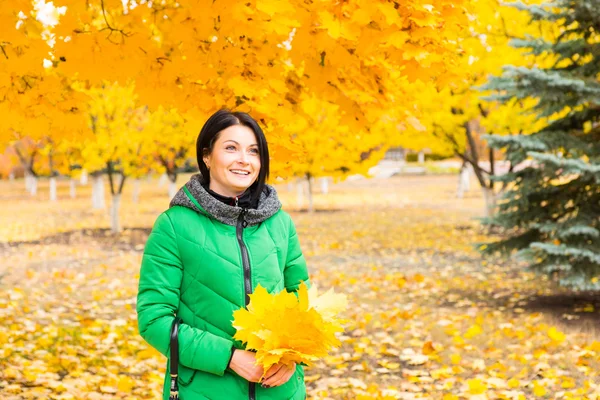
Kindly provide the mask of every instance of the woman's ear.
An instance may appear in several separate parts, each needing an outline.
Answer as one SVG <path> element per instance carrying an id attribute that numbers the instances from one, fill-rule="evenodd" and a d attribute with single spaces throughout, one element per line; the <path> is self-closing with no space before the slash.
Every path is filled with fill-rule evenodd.
<path id="1" fill-rule="evenodd" d="M 208 169 L 210 169 L 210 155 L 208 151 L 208 149 L 204 149 L 203 152 L 203 161 Z"/>

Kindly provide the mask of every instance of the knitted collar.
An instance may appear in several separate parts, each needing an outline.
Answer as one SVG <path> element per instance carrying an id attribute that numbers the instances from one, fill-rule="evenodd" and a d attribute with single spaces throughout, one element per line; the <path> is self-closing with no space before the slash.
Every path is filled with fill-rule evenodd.
<path id="1" fill-rule="evenodd" d="M 170 207 L 177 206 L 182 206 L 207 215 L 227 225 L 235 226 L 238 218 L 244 208 L 229 205 L 222 202 L 209 193 L 202 185 L 203 180 L 200 173 L 192 176 L 188 182 L 179 190 L 170 203 Z M 274 188 L 269 185 L 265 185 L 265 189 L 261 195 L 256 209 L 247 209 L 244 218 L 248 225 L 256 225 L 264 221 L 279 211 L 281 207 L 281 203 Z"/>

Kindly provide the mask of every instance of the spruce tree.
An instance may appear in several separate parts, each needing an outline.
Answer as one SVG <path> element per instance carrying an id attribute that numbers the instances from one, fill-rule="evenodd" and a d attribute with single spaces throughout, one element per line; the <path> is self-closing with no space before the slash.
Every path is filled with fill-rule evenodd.
<path id="1" fill-rule="evenodd" d="M 539 131 L 509 136 L 489 135 L 487 139 L 491 147 L 504 150 L 512 166 L 520 166 L 495 179 L 506 184 L 508 189 L 498 203 L 498 209 L 494 216 L 485 220 L 486 224 L 502 227 L 506 235 L 505 239 L 480 246 L 480 250 L 485 254 L 517 252 L 517 256 L 526 261 L 532 270 L 558 278 L 559 284 L 581 290 L 600 289 L 600 10 L 600 0 L 561 0 L 537 6 L 514 3 L 509 4 L 530 13 L 533 23 L 540 21 L 552 22 L 558 32 L 554 40 L 548 41 L 541 37 L 513 40 L 512 46 L 528 49 L 530 53 L 543 58 L 551 66 L 530 68 L 506 66 L 501 76 L 492 78 L 480 89 L 493 91 L 487 99 L 505 102 L 513 98 L 521 99 L 532 98 L 539 100 L 534 110 L 538 117 L 548 119 L 546 126 Z"/>

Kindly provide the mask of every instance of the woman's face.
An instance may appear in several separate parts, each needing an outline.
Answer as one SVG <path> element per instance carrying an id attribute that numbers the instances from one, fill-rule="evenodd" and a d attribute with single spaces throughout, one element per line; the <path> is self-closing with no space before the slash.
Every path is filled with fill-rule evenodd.
<path id="1" fill-rule="evenodd" d="M 209 170 L 210 176 L 209 188 L 222 195 L 232 197 L 239 196 L 256 181 L 261 165 L 258 144 L 253 131 L 248 127 L 241 125 L 233 125 L 221 131 L 210 154 L 202 157 Z"/>

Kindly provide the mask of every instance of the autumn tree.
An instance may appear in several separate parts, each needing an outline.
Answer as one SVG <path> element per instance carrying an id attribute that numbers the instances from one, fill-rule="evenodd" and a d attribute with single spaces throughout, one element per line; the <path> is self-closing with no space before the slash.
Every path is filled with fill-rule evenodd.
<path id="1" fill-rule="evenodd" d="M 297 158 L 288 156 L 298 149 L 283 128 L 289 121 L 286 109 L 295 110 L 304 92 L 339 106 L 339 122 L 351 131 L 374 136 L 378 134 L 370 128 L 387 119 L 402 120 L 411 115 L 409 106 L 413 97 L 410 82 L 420 78 L 443 87 L 456 76 L 456 44 L 467 28 L 468 19 L 464 9 L 470 6 L 468 1 L 435 0 L 423 3 L 419 0 L 397 3 L 380 2 L 371 4 L 317 2 L 309 4 L 295 0 L 235 3 L 228 1 L 189 1 L 139 2 L 103 1 L 99 3 L 84 3 L 73 0 L 60 0 L 55 3 L 68 9 L 55 30 L 56 42 L 53 53 L 57 73 L 97 85 L 103 79 L 122 82 L 129 78 L 134 79 L 141 103 L 155 109 L 160 105 L 177 107 L 184 114 L 191 109 L 199 115 L 207 115 L 223 106 L 249 111 L 263 121 L 273 148 L 273 157 L 283 160 L 273 176 L 291 175 L 290 160 L 302 160 L 302 151 Z M 380 144 L 386 146 L 385 136 L 377 138 Z"/>
<path id="2" fill-rule="evenodd" d="M 90 130 L 93 134 L 90 140 L 81 144 L 81 155 L 82 167 L 89 171 L 100 181 L 103 174 L 108 176 L 110 192 L 112 197 L 111 216 L 111 231 L 120 232 L 119 215 L 120 201 L 126 178 L 144 166 L 142 153 L 145 143 L 143 131 L 147 121 L 147 113 L 144 107 L 138 107 L 133 85 L 121 86 L 116 83 L 106 83 L 101 86 L 82 90 L 90 96 L 86 113 Z"/>
<path id="3" fill-rule="evenodd" d="M 470 32 L 459 41 L 460 55 L 457 61 L 464 73 L 446 87 L 437 88 L 425 82 L 420 83 L 414 87 L 417 98 L 415 107 L 421 117 L 418 124 L 407 125 L 407 130 L 399 139 L 400 144 L 406 148 L 417 150 L 427 147 L 436 153 L 454 155 L 473 171 L 486 201 L 485 211 L 487 216 L 493 214 L 497 196 L 502 187 L 498 186 L 493 179 L 499 172 L 495 170 L 495 163 L 501 154 L 488 148 L 481 139 L 482 133 L 515 134 L 536 121 L 534 117 L 524 115 L 520 112 L 529 108 L 532 104 L 525 102 L 516 102 L 500 104 L 483 100 L 477 86 L 483 84 L 490 75 L 499 75 L 503 64 L 510 62 L 519 65 L 533 64 L 536 60 L 534 56 L 525 56 L 522 49 L 510 47 L 510 40 L 541 29 L 539 25 L 530 25 L 526 13 L 507 7 L 499 7 L 498 0 L 483 0 L 473 3 L 472 13 L 478 16 L 472 20 Z"/>
<path id="4" fill-rule="evenodd" d="M 529 263 L 530 268 L 537 272 L 558 276 L 560 284 L 582 289 L 598 289 L 600 272 L 600 130 L 600 84 L 597 79 L 600 72 L 600 57 L 597 52 L 599 35 L 597 29 L 600 23 L 600 10 L 596 1 L 564 0 L 541 6 L 527 6 L 517 3 L 515 7 L 528 11 L 533 21 L 550 21 L 558 25 L 558 34 L 551 40 L 538 36 L 515 42 L 515 46 L 529 48 L 531 53 L 542 56 L 549 62 L 547 67 L 506 66 L 502 76 L 491 79 L 485 88 L 495 91 L 491 99 L 505 103 L 517 100 L 535 99 L 534 111 L 539 118 L 548 122 L 538 130 L 533 126 L 522 135 L 505 137 L 493 136 L 488 139 L 494 148 L 507 149 L 507 156 L 514 165 L 530 160 L 529 165 L 518 171 L 514 171 L 498 179 L 511 185 L 499 205 L 499 213 L 486 223 L 500 226 L 506 229 L 508 238 L 481 247 L 485 253 L 518 251 L 518 255 Z"/>
<path id="5" fill-rule="evenodd" d="M 176 183 L 178 174 L 179 174 L 187 161 L 194 156 L 195 150 L 195 142 L 196 136 L 191 129 L 190 124 L 186 125 L 186 120 L 177 109 L 165 109 L 160 105 L 157 110 L 153 112 L 149 118 L 145 134 L 149 146 L 146 152 L 150 154 L 153 162 L 152 167 L 156 170 L 167 175 L 169 179 L 169 197 L 173 197 L 177 189 Z"/>

